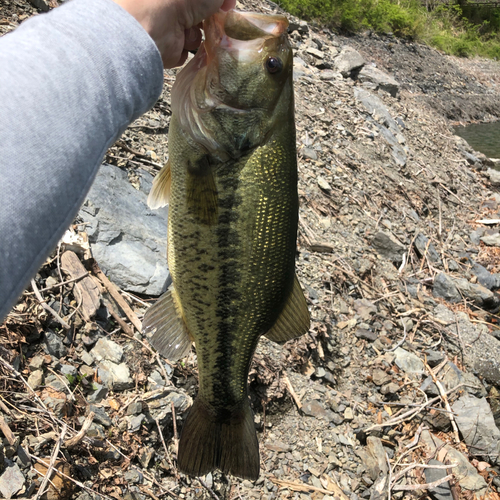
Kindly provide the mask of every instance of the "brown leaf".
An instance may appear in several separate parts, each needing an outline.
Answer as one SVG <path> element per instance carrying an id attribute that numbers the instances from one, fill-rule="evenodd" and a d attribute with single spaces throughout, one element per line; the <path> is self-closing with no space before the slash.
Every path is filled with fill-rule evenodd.
<path id="1" fill-rule="evenodd" d="M 47 493 L 41 497 L 47 500 L 65 500 L 70 498 L 73 490 L 74 485 L 73 482 L 53 470 L 51 471 L 50 481 L 47 492 Z M 54 464 L 54 468 L 66 475 L 71 477 L 71 468 L 69 464 L 61 460 L 56 460 Z M 39 479 L 41 483 L 43 477 L 48 472 L 48 466 L 38 462 L 33 466 L 41 475 Z M 45 458 L 46 462 L 49 463 L 49 458 Z"/>

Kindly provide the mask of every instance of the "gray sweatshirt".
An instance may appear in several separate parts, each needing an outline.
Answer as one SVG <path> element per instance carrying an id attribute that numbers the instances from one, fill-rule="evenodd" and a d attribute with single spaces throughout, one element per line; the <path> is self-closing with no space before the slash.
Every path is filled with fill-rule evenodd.
<path id="1" fill-rule="evenodd" d="M 106 151 L 131 122 L 151 107 L 161 93 L 163 74 L 161 56 L 153 41 L 136 20 L 111 0 L 74 0 L 46 14 L 40 15 L 25 22 L 13 32 L 0 39 L 0 321 L 4 318 L 73 220 L 91 185 Z"/>

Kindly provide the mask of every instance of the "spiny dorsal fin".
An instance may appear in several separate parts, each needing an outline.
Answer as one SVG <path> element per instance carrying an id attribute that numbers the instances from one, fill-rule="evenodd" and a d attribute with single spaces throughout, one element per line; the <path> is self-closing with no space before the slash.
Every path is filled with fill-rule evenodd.
<path id="1" fill-rule="evenodd" d="M 293 289 L 278 319 L 272 328 L 264 336 L 275 342 L 285 342 L 302 335 L 308 332 L 310 325 L 310 315 L 307 306 L 306 300 L 297 277 L 295 274 Z"/>
<path id="2" fill-rule="evenodd" d="M 147 200 L 148 206 L 152 209 L 160 208 L 167 205 L 169 202 L 171 186 L 171 175 L 170 160 L 165 165 L 154 179 L 152 187 Z"/>
<path id="3" fill-rule="evenodd" d="M 187 355 L 191 346 L 191 342 L 189 332 L 182 316 L 181 308 L 177 305 L 178 301 L 173 286 L 160 297 L 160 298 L 145 314 L 142 325 L 144 334 L 152 332 L 153 334 L 149 341 L 152 346 L 164 357 L 173 362 Z"/>

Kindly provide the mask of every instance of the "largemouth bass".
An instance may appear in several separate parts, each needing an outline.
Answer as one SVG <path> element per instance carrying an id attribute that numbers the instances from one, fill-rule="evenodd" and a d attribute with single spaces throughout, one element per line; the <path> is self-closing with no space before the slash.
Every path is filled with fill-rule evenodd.
<path id="1" fill-rule="evenodd" d="M 150 342 L 162 355 L 173 361 L 185 355 L 194 339 L 199 373 L 199 392 L 183 426 L 178 449 L 178 466 L 183 473 L 198 476 L 216 469 L 244 478 L 255 479 L 259 476 L 259 447 L 247 391 L 247 381 L 250 364 L 260 336 L 264 335 L 279 343 L 306 333 L 310 322 L 308 308 L 294 270 L 298 216 L 297 174 L 292 69 L 292 51 L 286 36 L 287 20 L 284 16 L 222 10 L 204 23 L 206 40 L 195 56 L 179 74 L 172 90 L 172 115 L 169 132 L 169 160 L 155 180 L 148 201 L 152 209 L 169 203 L 168 259 L 173 285 L 146 314 L 143 325 L 145 332 L 154 332 Z"/>

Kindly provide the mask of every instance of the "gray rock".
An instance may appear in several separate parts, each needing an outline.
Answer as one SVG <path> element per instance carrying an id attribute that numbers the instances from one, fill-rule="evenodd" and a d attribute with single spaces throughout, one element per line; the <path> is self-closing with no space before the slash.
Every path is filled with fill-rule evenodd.
<path id="1" fill-rule="evenodd" d="M 67 355 L 67 349 L 64 345 L 62 340 L 57 334 L 50 330 L 45 331 L 45 337 L 44 341 L 47 353 L 59 359 Z"/>
<path id="2" fill-rule="evenodd" d="M 500 274 L 493 274 L 489 272 L 486 268 L 475 262 L 471 270 L 478 280 L 480 284 L 490 290 L 494 290 L 500 287 Z"/>
<path id="3" fill-rule="evenodd" d="M 362 320 L 366 321 L 370 319 L 372 315 L 378 313 L 377 307 L 372 301 L 365 299 L 356 299 L 353 304 L 356 312 Z"/>
<path id="4" fill-rule="evenodd" d="M 455 303 L 461 301 L 462 297 L 455 284 L 451 277 L 450 277 L 444 273 L 440 273 L 434 278 L 433 287 L 433 296 L 443 298 L 449 302 Z"/>
<path id="5" fill-rule="evenodd" d="M 492 412 L 486 398 L 477 398 L 471 395 L 465 394 L 451 406 L 455 414 L 455 419 L 464 440 L 469 447 L 470 452 L 478 456 L 491 463 L 500 463 L 500 430 L 496 427 Z"/>
<path id="6" fill-rule="evenodd" d="M 444 359 L 444 354 L 440 352 L 431 350 L 430 349 L 425 351 L 426 359 L 428 365 L 432 368 L 433 368 L 440 364 Z"/>
<path id="7" fill-rule="evenodd" d="M 473 301 L 477 306 L 489 309 L 494 309 L 500 304 L 500 297 L 496 294 L 480 284 L 476 284 L 470 283 L 466 278 L 453 278 L 456 287 L 463 296 L 468 299 Z"/>
<path id="8" fill-rule="evenodd" d="M 485 232 L 485 228 L 484 227 L 480 227 L 470 233 L 469 237 L 471 241 L 472 244 L 478 246 L 480 245 L 481 237 L 484 233 Z"/>
<path id="9" fill-rule="evenodd" d="M 488 168 L 486 172 L 486 174 L 489 178 L 491 183 L 496 186 L 500 185 L 500 170 L 497 170 L 493 168 Z"/>
<path id="10" fill-rule="evenodd" d="M 143 405 L 141 401 L 137 401 L 132 403 L 128 406 L 126 411 L 126 415 L 136 415 L 140 414 L 143 410 Z"/>
<path id="11" fill-rule="evenodd" d="M 324 407 L 316 400 L 305 400 L 302 407 L 302 412 L 306 415 L 321 419 L 325 419 L 328 418 L 328 414 Z"/>
<path id="12" fill-rule="evenodd" d="M 102 385 L 95 382 L 93 384 L 94 392 L 88 397 L 88 401 L 91 402 L 97 403 L 101 401 L 105 398 L 106 398 L 108 393 L 108 389 Z"/>
<path id="13" fill-rule="evenodd" d="M 97 406 L 93 404 L 89 404 L 89 411 L 91 411 L 95 413 L 95 415 L 94 419 L 96 422 L 101 424 L 107 427 L 111 426 L 112 424 L 111 418 L 109 417 L 104 408 Z"/>
<path id="14" fill-rule="evenodd" d="M 434 316 L 438 319 L 448 323 L 448 327 L 456 338 L 461 337 L 463 344 L 469 346 L 463 352 L 465 365 L 469 368 L 470 371 L 477 374 L 477 376 L 485 378 L 490 384 L 500 385 L 500 341 L 490 335 L 486 325 L 471 323 L 467 314 L 460 312 L 454 313 L 443 305 L 438 305 L 434 310 Z M 449 347 L 453 349 L 452 343 Z"/>
<path id="15" fill-rule="evenodd" d="M 372 373 L 372 379 L 374 384 L 378 386 L 381 386 L 386 384 L 390 382 L 391 380 L 391 376 L 389 375 L 383 370 L 379 368 L 375 368 Z"/>
<path id="16" fill-rule="evenodd" d="M 139 470 L 135 469 L 130 469 L 124 473 L 124 479 L 130 483 L 133 484 L 137 484 L 142 483 L 144 478 L 142 473 Z"/>
<path id="17" fill-rule="evenodd" d="M 483 477 L 479 475 L 475 467 L 472 466 L 469 461 L 461 452 L 446 444 L 427 430 L 425 430 L 421 433 L 420 440 L 420 444 L 426 444 L 430 449 L 431 453 L 437 452 L 437 459 L 442 462 L 448 460 L 452 463 L 454 462 L 459 465 L 452 469 L 458 481 L 460 486 L 465 489 L 475 492 L 479 498 L 485 493 L 488 486 Z"/>
<path id="18" fill-rule="evenodd" d="M 480 240 L 488 246 L 493 246 L 500 247 L 500 233 L 496 233 L 491 235 L 486 235 L 480 238 Z"/>
<path id="19" fill-rule="evenodd" d="M 318 59 L 324 59 L 324 53 L 321 51 L 313 47 L 307 47 L 306 49 L 306 53 L 307 53 Z"/>
<path id="20" fill-rule="evenodd" d="M 173 402 L 177 414 L 183 414 L 192 404 L 192 398 L 184 393 L 173 391 L 174 387 L 165 387 L 164 390 L 159 391 L 156 395 L 148 399 L 145 403 L 147 405 L 148 413 L 146 414 L 148 421 L 153 423 L 156 420 L 163 424 L 167 421 L 167 415 L 171 415 L 172 411 L 171 407 Z"/>
<path id="21" fill-rule="evenodd" d="M 333 70 L 327 69 L 320 72 L 320 80 L 328 81 L 342 79 L 342 75 L 338 72 L 337 72 Z"/>
<path id="22" fill-rule="evenodd" d="M 397 165 L 402 166 L 406 165 L 407 157 L 407 150 L 400 145 L 406 141 L 396 120 L 393 119 L 389 111 L 380 98 L 362 88 L 356 87 L 354 93 L 355 98 L 363 105 L 370 115 L 366 120 L 376 127 L 381 135 L 391 147 L 392 151 L 392 155 Z"/>
<path id="23" fill-rule="evenodd" d="M 354 49 L 350 47 L 344 47 L 338 55 L 334 60 L 334 65 L 336 70 L 341 73 L 344 77 L 348 77 L 354 72 L 355 72 L 364 66 L 365 62 L 364 58 Z"/>
<path id="24" fill-rule="evenodd" d="M 114 342 L 108 339 L 104 338 L 100 338 L 94 347 L 90 352 L 94 360 L 98 362 L 105 360 L 111 361 L 115 363 L 120 363 L 122 359 L 123 355 L 123 350 L 121 346 Z"/>
<path id="25" fill-rule="evenodd" d="M 128 431 L 131 432 L 135 432 L 139 431 L 140 428 L 144 419 L 145 419 L 145 415 L 141 413 L 142 414 L 131 416 L 127 416 L 126 418 L 128 422 Z"/>
<path id="26" fill-rule="evenodd" d="M 384 257 L 392 261 L 398 262 L 402 262 L 402 256 L 406 249 L 391 233 L 379 231 L 374 237 L 371 243 L 378 253 Z"/>
<path id="27" fill-rule="evenodd" d="M 9 499 L 11 498 L 21 491 L 23 487 L 25 482 L 25 478 L 20 469 L 18 465 L 15 463 L 7 467 L 0 477 L 0 493 L 2 494 L 2 498 Z"/>
<path id="28" fill-rule="evenodd" d="M 438 396 L 440 394 L 438 389 L 432 378 L 430 376 L 425 379 L 423 383 L 421 384 L 420 389 L 428 395 L 432 397 Z"/>
<path id="29" fill-rule="evenodd" d="M 44 357 L 40 355 L 35 355 L 30 361 L 28 366 L 32 369 L 36 370 L 37 369 L 41 369 L 44 365 L 45 364 Z"/>
<path id="30" fill-rule="evenodd" d="M 133 381 L 130 376 L 130 372 L 128 366 L 124 363 L 117 364 L 111 361 L 105 360 L 98 364 L 98 374 L 105 386 L 109 389 L 119 391 L 128 389 L 134 386 Z"/>
<path id="31" fill-rule="evenodd" d="M 365 65 L 361 70 L 358 75 L 359 81 L 363 83 L 368 82 L 375 84 L 375 89 L 379 88 L 387 92 L 394 97 L 396 97 L 400 86 L 398 82 L 392 77 L 386 73 L 375 67 L 371 65 Z"/>
<path id="32" fill-rule="evenodd" d="M 332 190 L 331 186 L 326 179 L 320 176 L 317 179 L 318 186 L 323 190 L 329 192 Z"/>
<path id="33" fill-rule="evenodd" d="M 77 370 L 74 366 L 70 365 L 61 365 L 60 371 L 62 375 L 66 376 L 67 375 L 75 376 L 77 374 Z"/>
<path id="34" fill-rule="evenodd" d="M 452 500 L 453 498 L 450 485 L 448 481 L 441 484 L 434 488 L 429 489 L 430 496 L 435 500 Z M 427 468 L 424 471 L 426 483 L 431 483 L 439 480 L 447 476 L 447 472 L 445 468 L 441 469 Z M 434 459 L 428 460 L 428 465 L 444 465 L 443 463 L 438 461 Z"/>
<path id="35" fill-rule="evenodd" d="M 433 264 L 441 265 L 442 263 L 441 259 L 434 246 L 424 234 L 420 233 L 415 237 L 414 245 L 418 254 L 422 259 L 425 254 L 431 263 L 435 263 Z"/>
<path id="36" fill-rule="evenodd" d="M 392 382 L 382 386 L 380 390 L 381 394 L 386 395 L 396 395 L 400 388 L 401 387 L 397 384 Z"/>
<path id="37" fill-rule="evenodd" d="M 421 374 L 425 371 L 423 363 L 421 359 L 414 354 L 409 352 L 399 346 L 394 352 L 395 358 L 395 364 L 402 370 L 406 373 Z"/>
<path id="38" fill-rule="evenodd" d="M 306 158 L 313 160 L 317 160 L 318 158 L 317 152 L 313 149 L 309 147 L 304 147 L 301 151 L 302 155 Z"/>
<path id="39" fill-rule="evenodd" d="M 362 328 L 358 328 L 355 332 L 355 337 L 363 339 L 374 342 L 378 337 L 378 333 Z"/>
<path id="40" fill-rule="evenodd" d="M 359 448 L 354 451 L 361 459 L 371 480 L 373 481 L 377 480 L 380 476 L 386 476 L 388 472 L 387 463 L 385 457 L 385 451 L 379 437 L 369 436 L 367 439 L 367 446 L 364 448 Z"/>
<path id="41" fill-rule="evenodd" d="M 87 365 L 90 366 L 93 364 L 94 360 L 94 359 L 90 354 L 90 353 L 85 350 L 84 349 L 80 357 L 81 361 Z"/>
<path id="42" fill-rule="evenodd" d="M 153 370 L 149 376 L 148 379 L 149 384 L 148 385 L 148 390 L 152 391 L 153 390 L 159 389 L 165 386 L 165 382 L 162 376 L 159 371 L 155 370 Z"/>
<path id="43" fill-rule="evenodd" d="M 43 385 L 44 377 L 43 370 L 38 369 L 31 373 L 27 380 L 28 384 L 32 389 L 36 389 L 40 386 Z"/>
<path id="44" fill-rule="evenodd" d="M 400 127 L 396 121 L 391 115 L 388 109 L 380 98 L 365 90 L 357 87 L 354 90 L 354 97 L 362 104 L 374 121 L 382 125 L 389 130 L 395 135 L 401 133 Z M 396 138 L 394 143 L 398 143 Z"/>
<path id="45" fill-rule="evenodd" d="M 93 255 L 109 278 L 121 288 L 129 291 L 154 295 L 160 295 L 164 289 L 168 274 L 166 255 L 167 233 L 167 208 L 151 211 L 147 206 L 147 193 L 136 189 L 129 183 L 126 173 L 117 167 L 104 164 L 99 171 L 85 203 L 79 213 L 84 222 L 89 223 L 87 227 Z M 152 176 L 142 171 L 142 177 Z"/>
<path id="46" fill-rule="evenodd" d="M 59 392 L 67 392 L 67 388 L 65 384 L 61 378 L 55 375 L 48 375 L 45 380 L 45 385 Z"/>

